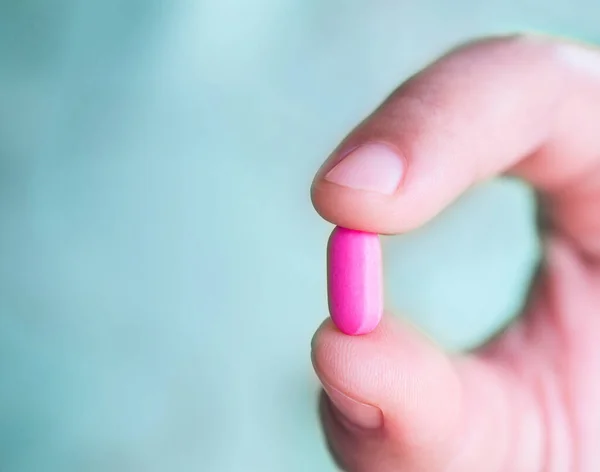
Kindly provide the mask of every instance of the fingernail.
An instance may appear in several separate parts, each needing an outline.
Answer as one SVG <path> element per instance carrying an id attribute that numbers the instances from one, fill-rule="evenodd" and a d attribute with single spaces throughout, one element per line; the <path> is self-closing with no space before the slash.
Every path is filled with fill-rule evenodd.
<path id="1" fill-rule="evenodd" d="M 383 414 L 381 410 L 374 406 L 360 402 L 352 398 L 330 385 L 323 383 L 323 388 L 334 407 L 336 411 L 334 413 L 339 421 L 348 428 L 353 429 L 374 430 L 380 428 L 383 423 Z"/>
<path id="2" fill-rule="evenodd" d="M 398 188 L 405 172 L 405 163 L 402 157 L 388 145 L 376 143 L 372 143 L 359 146 L 347 155 L 325 175 L 325 180 L 342 186 L 359 190 L 365 190 L 389 195 L 394 193 Z"/>
<path id="3" fill-rule="evenodd" d="M 600 52 L 596 49 L 583 44 L 571 43 L 565 43 L 558 47 L 557 51 L 560 58 L 571 66 L 585 73 L 588 73 L 595 76 L 600 76 Z"/>

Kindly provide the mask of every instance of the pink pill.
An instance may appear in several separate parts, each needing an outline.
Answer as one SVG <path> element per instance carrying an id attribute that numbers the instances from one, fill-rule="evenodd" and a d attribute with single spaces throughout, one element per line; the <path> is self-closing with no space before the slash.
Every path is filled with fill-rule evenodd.
<path id="1" fill-rule="evenodd" d="M 375 329 L 381 319 L 383 311 L 383 283 L 381 247 L 378 235 L 344 228 L 336 227 L 331 234 L 328 245 L 328 291 L 329 309 L 332 320 L 343 333 L 351 335 L 365 334 Z"/>

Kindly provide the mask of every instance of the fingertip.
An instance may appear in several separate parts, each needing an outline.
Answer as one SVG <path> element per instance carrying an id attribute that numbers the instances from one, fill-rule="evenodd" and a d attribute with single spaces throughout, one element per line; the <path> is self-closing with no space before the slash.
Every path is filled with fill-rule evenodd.
<path id="1" fill-rule="evenodd" d="M 311 188 L 311 198 L 314 208 L 321 217 L 335 225 L 351 229 L 373 233 L 384 234 L 392 234 L 396 232 L 398 218 L 394 215 L 395 211 L 393 196 L 379 194 L 363 190 L 356 190 L 341 186 L 321 178 L 316 178 Z"/>
<path id="2" fill-rule="evenodd" d="M 460 412 L 460 385 L 455 370 L 443 352 L 416 331 L 388 315 L 384 317 L 378 327 L 370 333 L 360 336 L 348 336 L 343 334 L 328 320 L 318 329 L 313 341 L 312 359 L 315 370 L 331 403 L 336 408 L 334 418 L 353 439 L 369 437 L 376 431 L 384 436 L 388 448 L 415 452 L 407 452 L 407 460 L 417 463 L 430 461 L 424 455 L 446 448 L 458 427 Z"/>
<path id="3" fill-rule="evenodd" d="M 362 144 L 355 146 L 355 150 L 341 158 L 334 153 L 317 173 L 311 187 L 311 200 L 317 212 L 326 220 L 338 226 L 368 232 L 382 234 L 396 234 L 417 228 L 444 208 L 436 198 L 430 198 L 435 192 L 430 191 L 439 187 L 434 174 L 421 165 L 415 165 L 415 159 L 384 139 L 377 139 L 370 137 Z"/>
<path id="4" fill-rule="evenodd" d="M 312 360 L 315 371 L 321 382 L 324 391 L 331 405 L 332 418 L 335 423 L 353 435 L 361 435 L 368 432 L 369 434 L 382 428 L 384 419 L 383 412 L 377 404 L 377 399 L 364 391 L 361 384 L 368 380 L 360 373 L 354 371 L 356 362 L 353 355 L 347 358 L 344 353 L 351 349 L 351 344 L 359 337 L 346 335 L 340 331 L 331 320 L 327 318 L 317 330 L 312 342 Z M 368 335 L 359 336 L 363 341 L 358 343 L 364 345 L 364 340 L 368 337 L 378 339 L 381 329 L 377 328 Z M 347 359 L 347 364 L 342 360 Z"/>
<path id="5" fill-rule="evenodd" d="M 312 201 L 319 214 L 336 225 L 358 230 L 376 233 L 391 233 L 394 226 L 391 222 L 390 213 L 393 209 L 395 197 L 402 187 L 407 173 L 407 160 L 402 152 L 394 145 L 386 141 L 351 135 L 350 143 L 346 143 L 329 157 L 316 176 L 311 189 Z"/>
<path id="6" fill-rule="evenodd" d="M 439 378 L 439 372 L 447 372 L 449 365 L 447 358 L 432 342 L 420 333 L 386 314 L 376 329 L 369 333 L 359 336 L 349 336 L 344 334 L 328 319 L 321 325 L 313 337 L 312 346 L 312 359 L 315 370 L 319 378 L 343 392 L 361 400 L 367 400 L 385 409 L 397 400 L 398 395 L 412 395 L 416 392 L 405 390 L 410 388 L 420 389 L 423 384 L 422 380 L 430 374 Z M 401 376 L 408 382 L 400 386 L 404 391 L 399 392 L 389 388 Z"/>

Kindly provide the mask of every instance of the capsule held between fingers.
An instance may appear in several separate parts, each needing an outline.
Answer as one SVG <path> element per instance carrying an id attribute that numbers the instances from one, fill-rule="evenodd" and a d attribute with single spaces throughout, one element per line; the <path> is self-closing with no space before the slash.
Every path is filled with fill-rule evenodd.
<path id="1" fill-rule="evenodd" d="M 340 227 L 336 227 L 329 238 L 328 247 L 328 301 L 331 318 L 337 327 L 344 333 L 350 335 L 366 334 L 376 328 L 381 319 L 383 311 L 383 285 L 382 254 L 379 235 Z"/>

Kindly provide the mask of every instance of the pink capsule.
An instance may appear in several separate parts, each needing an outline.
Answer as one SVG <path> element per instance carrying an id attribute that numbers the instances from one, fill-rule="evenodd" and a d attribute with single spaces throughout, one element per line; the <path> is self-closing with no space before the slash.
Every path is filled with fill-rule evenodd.
<path id="1" fill-rule="evenodd" d="M 375 329 L 381 319 L 383 311 L 383 282 L 381 248 L 378 235 L 344 228 L 336 227 L 329 238 L 328 249 L 328 293 L 329 309 L 332 320 L 343 333 L 350 335 L 358 335 L 368 333 Z"/>

